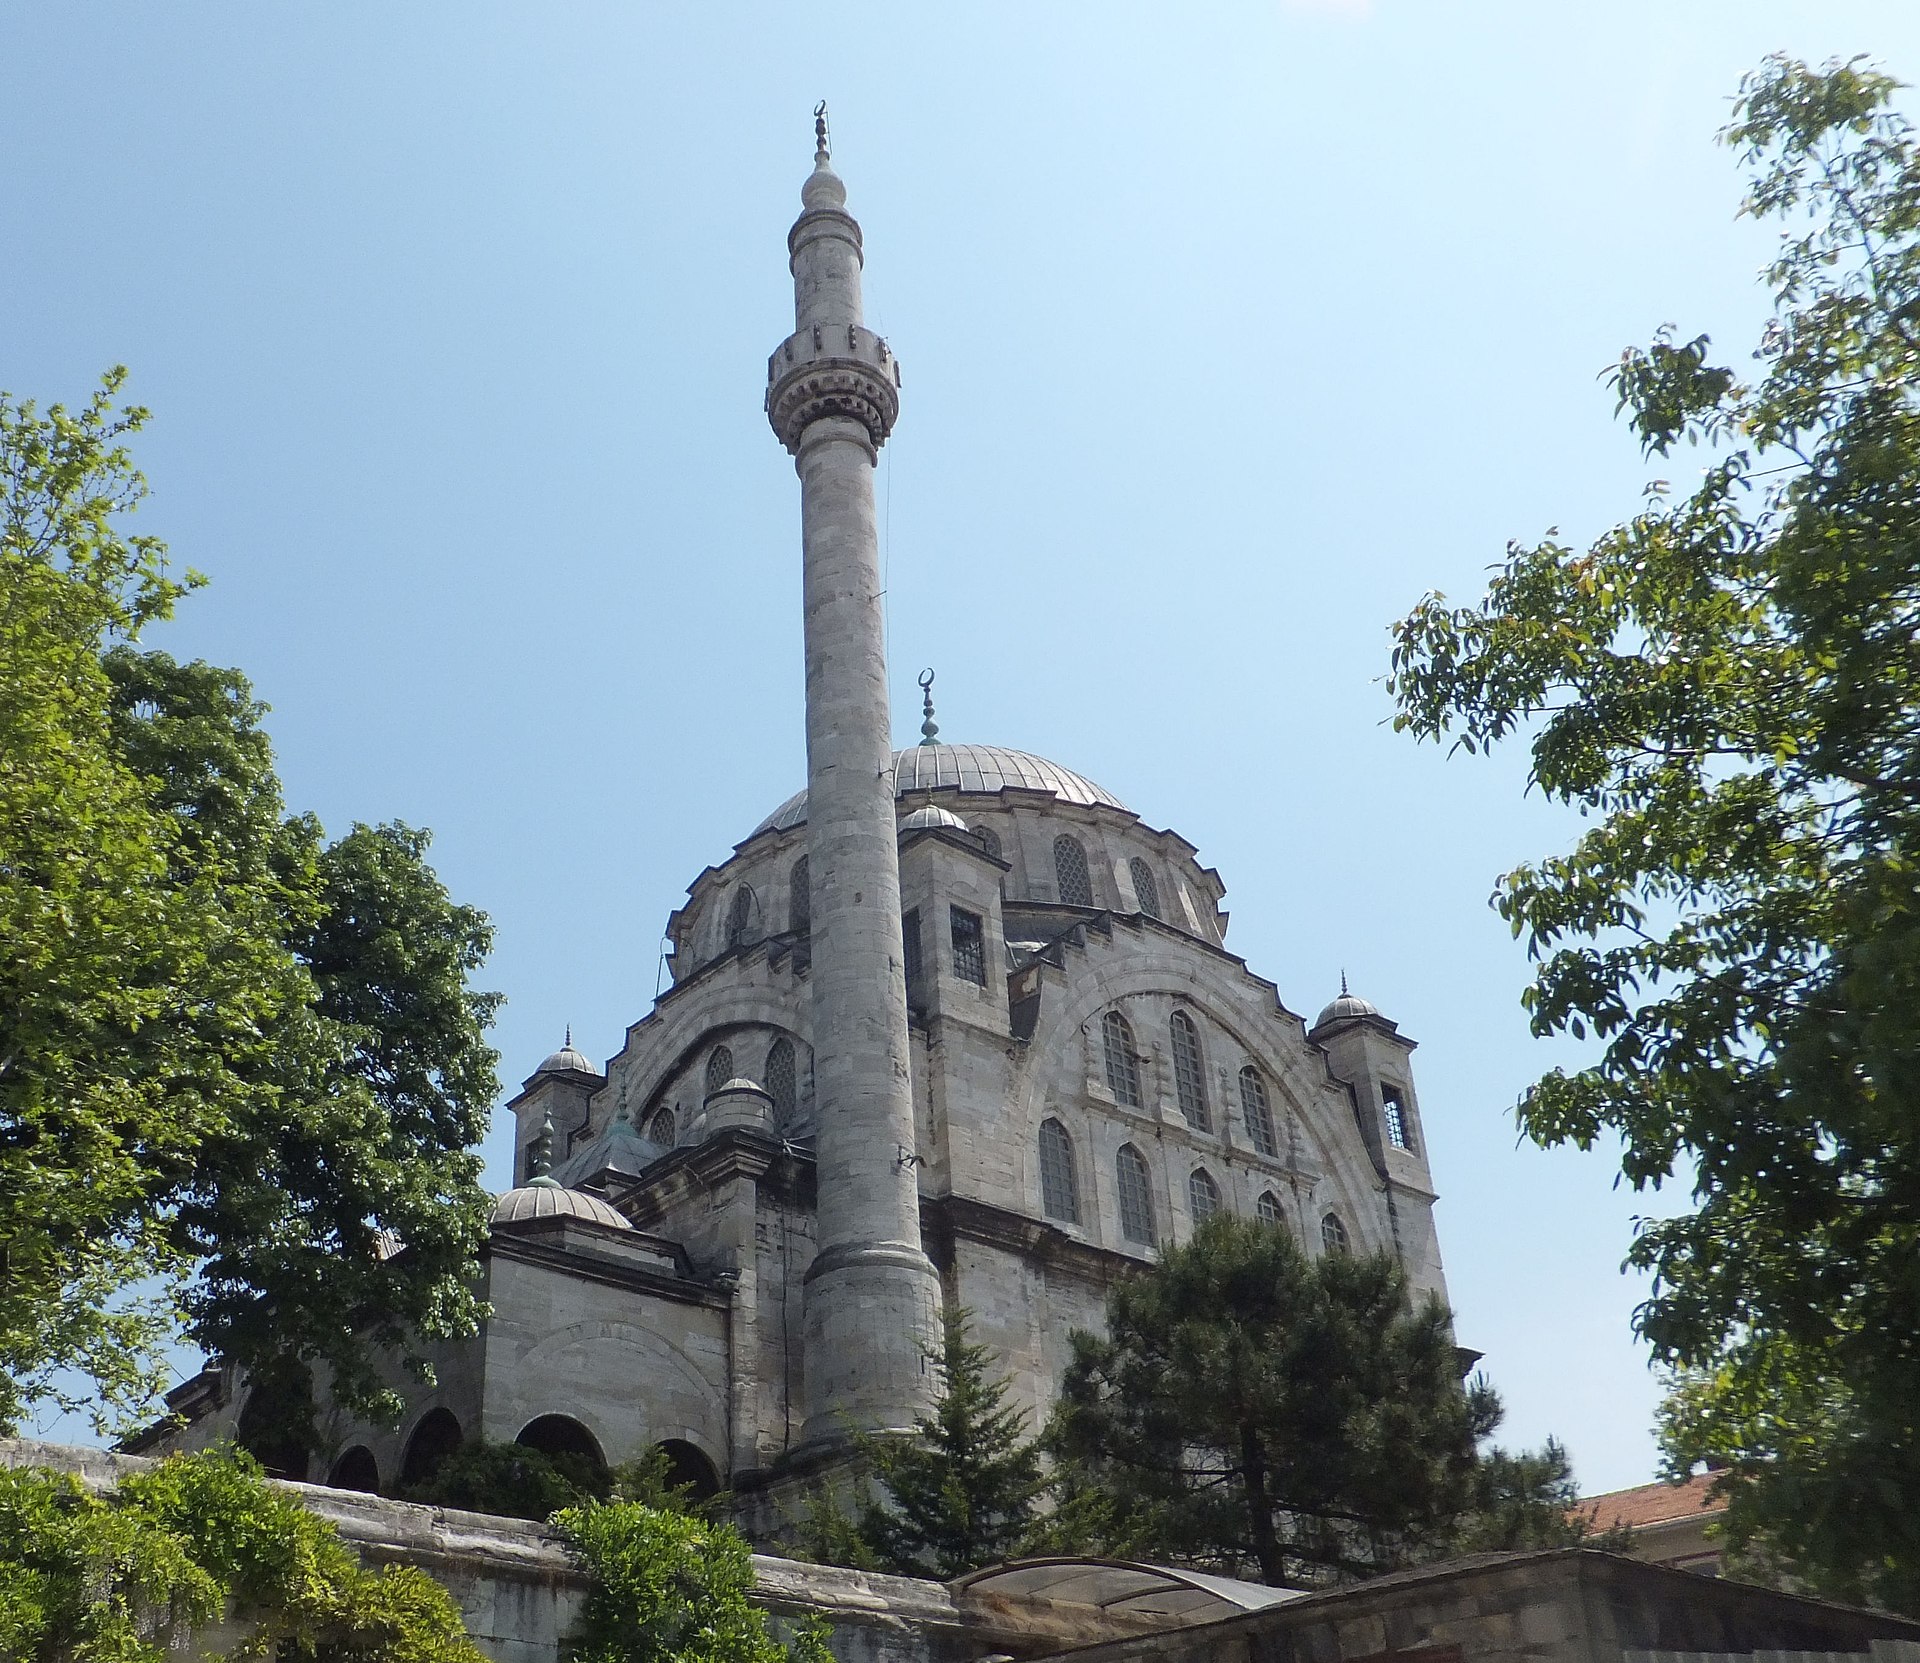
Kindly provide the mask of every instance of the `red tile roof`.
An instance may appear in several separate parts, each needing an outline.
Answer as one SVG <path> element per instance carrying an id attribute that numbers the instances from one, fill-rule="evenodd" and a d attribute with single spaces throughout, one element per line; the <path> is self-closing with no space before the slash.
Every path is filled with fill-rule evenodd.
<path id="1" fill-rule="evenodd" d="M 1620 1525 L 1639 1527 L 1724 1513 L 1726 1502 L 1708 1495 L 1717 1474 L 1698 1474 L 1677 1484 L 1662 1481 L 1581 1499 L 1580 1510 L 1592 1514 L 1601 1530 Z"/>

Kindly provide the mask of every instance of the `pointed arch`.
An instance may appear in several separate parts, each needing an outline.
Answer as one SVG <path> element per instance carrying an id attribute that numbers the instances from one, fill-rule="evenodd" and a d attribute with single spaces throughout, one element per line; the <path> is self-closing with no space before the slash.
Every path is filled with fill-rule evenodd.
<path id="1" fill-rule="evenodd" d="M 1129 1143 L 1121 1146 L 1115 1157 L 1116 1187 L 1122 1234 L 1129 1241 L 1148 1246 L 1156 1245 L 1157 1241 L 1150 1173 L 1146 1160 L 1135 1146 Z"/>
<path id="2" fill-rule="evenodd" d="M 1076 1224 L 1080 1222 L 1073 1144 L 1069 1133 L 1058 1119 L 1050 1117 L 1042 1121 L 1038 1135 L 1038 1155 L 1043 1212 L 1046 1217 L 1063 1222 Z"/>
<path id="3" fill-rule="evenodd" d="M 1197 1026 L 1186 1011 L 1176 1008 L 1169 1019 L 1170 1044 L 1178 1104 L 1185 1119 L 1197 1130 L 1211 1131 L 1211 1118 L 1207 1098 L 1204 1065 Z"/>
<path id="4" fill-rule="evenodd" d="M 734 1055 L 729 1045 L 720 1044 L 710 1053 L 705 1072 L 705 1092 L 709 1095 L 719 1090 L 736 1076 Z"/>
<path id="5" fill-rule="evenodd" d="M 784 1128 L 791 1122 L 797 1110 L 798 1085 L 795 1052 L 792 1042 L 783 1036 L 775 1040 L 769 1049 L 765 1065 L 764 1086 L 772 1103 L 774 1125 Z"/>
<path id="6" fill-rule="evenodd" d="M 1149 917 L 1159 920 L 1163 916 L 1156 882 L 1151 866 L 1144 858 L 1136 856 L 1129 860 L 1129 869 L 1140 910 Z"/>
<path id="7" fill-rule="evenodd" d="M 1131 1026 L 1118 1010 L 1109 1010 L 1102 1018 L 1102 1038 L 1106 1081 L 1115 1101 L 1124 1106 L 1138 1108 L 1142 1102 L 1139 1062 Z"/>
<path id="8" fill-rule="evenodd" d="M 1095 904 L 1087 855 L 1084 846 L 1077 837 L 1063 833 L 1055 838 L 1053 846 L 1054 861 L 1059 900 L 1064 904 L 1091 907 Z"/>
<path id="9" fill-rule="evenodd" d="M 796 933 L 809 932 L 811 917 L 810 870 L 808 855 L 803 854 L 794 862 L 789 874 L 789 930 Z"/>
<path id="10" fill-rule="evenodd" d="M 1241 1069 L 1239 1079 L 1242 1113 L 1250 1141 L 1257 1152 L 1267 1157 L 1277 1157 L 1278 1151 L 1268 1095 L 1263 1077 L 1258 1067 L 1248 1064 Z"/>
<path id="11" fill-rule="evenodd" d="M 1278 1196 L 1273 1190 L 1266 1190 L 1261 1193 L 1256 1204 L 1256 1215 L 1260 1223 L 1273 1227 L 1283 1228 L 1285 1224 L 1283 1208 Z"/>
<path id="12" fill-rule="evenodd" d="M 1189 1175 L 1188 1186 L 1189 1213 L 1193 1224 L 1197 1227 L 1216 1215 L 1221 1210 L 1222 1196 L 1218 1184 L 1204 1167 L 1195 1167 Z"/>
<path id="13" fill-rule="evenodd" d="M 1345 1253 L 1350 1251 L 1350 1239 L 1344 1222 L 1335 1211 L 1327 1211 L 1321 1221 L 1321 1238 L 1323 1254 Z"/>

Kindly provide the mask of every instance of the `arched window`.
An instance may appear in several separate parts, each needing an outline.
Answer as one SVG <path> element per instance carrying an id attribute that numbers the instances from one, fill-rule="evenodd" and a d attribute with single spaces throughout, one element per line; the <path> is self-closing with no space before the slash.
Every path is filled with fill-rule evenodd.
<path id="1" fill-rule="evenodd" d="M 1058 1119 L 1048 1118 L 1041 1123 L 1038 1136 L 1038 1148 L 1043 1210 L 1046 1217 L 1070 1223 L 1079 1223 L 1073 1147 L 1070 1136 Z"/>
<path id="2" fill-rule="evenodd" d="M 1131 1027 L 1118 1011 L 1109 1010 L 1102 1020 L 1104 1061 L 1108 1087 L 1117 1102 L 1128 1107 L 1141 1107 L 1141 1090 L 1138 1060 Z"/>
<path id="3" fill-rule="evenodd" d="M 652 1142 L 671 1148 L 676 1144 L 675 1116 L 672 1108 L 662 1107 L 648 1120 L 644 1136 Z"/>
<path id="4" fill-rule="evenodd" d="M 735 1067 L 733 1054 L 729 1046 L 723 1044 L 715 1047 L 708 1060 L 705 1073 L 705 1091 L 709 1095 L 719 1090 L 735 1076 Z"/>
<path id="5" fill-rule="evenodd" d="M 1248 1065 L 1242 1068 L 1239 1078 L 1242 1110 L 1249 1138 L 1257 1152 L 1268 1157 L 1277 1156 L 1277 1145 L 1267 1092 L 1262 1075 L 1256 1067 Z"/>
<path id="6" fill-rule="evenodd" d="M 806 932 L 810 930 L 811 907 L 809 861 L 805 854 L 796 860 L 789 873 L 789 930 L 793 932 Z"/>
<path id="7" fill-rule="evenodd" d="M 1388 1140 L 1393 1147 L 1411 1151 L 1413 1146 L 1410 1127 L 1401 1090 L 1397 1086 L 1387 1085 L 1382 1088 L 1384 1118 Z"/>
<path id="8" fill-rule="evenodd" d="M 1337 1213 L 1330 1211 L 1323 1216 L 1321 1223 L 1321 1236 L 1323 1251 L 1328 1254 L 1348 1252 L 1350 1243 L 1347 1229 Z"/>
<path id="9" fill-rule="evenodd" d="M 736 888 L 729 907 L 727 939 L 729 947 L 737 947 L 748 940 L 752 928 L 755 899 L 754 893 L 750 885 L 743 883 Z"/>
<path id="10" fill-rule="evenodd" d="M 985 854 L 996 860 L 1003 859 L 1001 840 L 992 828 L 984 826 L 975 826 L 972 832 Z"/>
<path id="11" fill-rule="evenodd" d="M 1116 1154 L 1116 1180 L 1122 1233 L 1127 1240 L 1144 1245 L 1154 1245 L 1157 1240 L 1149 1172 L 1145 1159 L 1134 1146 L 1125 1143 Z"/>
<path id="12" fill-rule="evenodd" d="M 780 1038 L 775 1040 L 768 1052 L 765 1071 L 765 1088 L 772 1102 L 775 1125 L 783 1127 L 793 1119 L 797 1104 L 797 1078 L 794 1047 L 788 1039 Z"/>
<path id="13" fill-rule="evenodd" d="M 1261 1193 L 1256 1204 L 1256 1216 L 1262 1224 L 1278 1228 L 1284 1227 L 1284 1217 L 1280 1200 L 1274 1192 L 1269 1190 Z"/>
<path id="14" fill-rule="evenodd" d="M 327 1484 L 333 1488 L 377 1495 L 379 1487 L 377 1461 L 371 1452 L 363 1445 L 355 1445 L 344 1452 L 335 1462 L 327 1479 Z"/>
<path id="15" fill-rule="evenodd" d="M 1203 1062 L 1197 1028 L 1186 1012 L 1175 1009 L 1170 1019 L 1171 1051 L 1178 1103 L 1183 1115 L 1191 1126 L 1201 1131 L 1210 1130 L 1210 1115 L 1207 1100 Z"/>
<path id="16" fill-rule="evenodd" d="M 407 1442 L 400 1478 L 402 1492 L 429 1481 L 447 1457 L 461 1446 L 462 1432 L 457 1418 L 445 1407 L 436 1407 L 425 1415 L 415 1428 Z"/>
<path id="17" fill-rule="evenodd" d="M 1148 916 L 1158 919 L 1162 917 L 1156 882 L 1151 868 L 1145 859 L 1134 856 L 1129 862 L 1129 868 L 1140 910 Z"/>
<path id="18" fill-rule="evenodd" d="M 1095 904 L 1086 852 L 1079 839 L 1063 833 L 1054 840 L 1053 850 L 1059 899 L 1062 903 L 1090 907 Z"/>
<path id="19" fill-rule="evenodd" d="M 1220 1212 L 1221 1193 L 1216 1182 L 1205 1169 L 1196 1167 L 1190 1174 L 1188 1188 L 1189 1210 L 1193 1222 L 1196 1227 Z"/>

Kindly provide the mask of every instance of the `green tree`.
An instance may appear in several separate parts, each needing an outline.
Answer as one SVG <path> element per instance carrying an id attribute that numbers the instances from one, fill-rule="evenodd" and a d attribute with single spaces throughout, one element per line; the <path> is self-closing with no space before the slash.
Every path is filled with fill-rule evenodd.
<path id="1" fill-rule="evenodd" d="M 251 1654 L 291 1659 L 350 1658 L 372 1663 L 482 1663 L 448 1594 L 413 1567 L 364 1570 L 330 1525 L 266 1482 L 257 1464 L 241 1452 L 180 1454 L 123 1480 L 106 1494 L 92 1494 L 71 1476 L 35 1469 L 0 1469 L 0 1655 L 51 1663 L 164 1663 L 191 1648 L 191 1636 L 224 1618 L 241 1625 Z"/>
<path id="2" fill-rule="evenodd" d="M 885 1505 L 869 1503 L 862 1512 L 859 1535 L 882 1569 L 898 1574 L 948 1579 L 1019 1554 L 1035 1528 L 1039 1500 L 1048 1489 L 1037 1445 L 1028 1434 L 1025 1412 L 1007 1401 L 1007 1384 L 993 1374 L 991 1353 L 969 1335 L 970 1312 L 948 1306 L 939 1348 L 928 1355 L 937 1372 L 938 1394 L 930 1413 L 917 1423 L 914 1435 L 867 1442 L 874 1475 L 885 1496 Z"/>
<path id="3" fill-rule="evenodd" d="M 1497 1499 L 1476 1452 L 1501 1415 L 1496 1394 L 1481 1379 L 1463 1387 L 1447 1309 L 1433 1298 L 1412 1303 L 1404 1274 L 1390 1255 L 1331 1254 L 1310 1260 L 1284 1230 L 1221 1214 L 1109 1295 L 1107 1338 L 1079 1333 L 1046 1440 L 1072 1483 L 1104 1493 L 1145 1551 L 1291 1587 L 1366 1576 L 1450 1550 L 1482 1505 Z"/>
<path id="4" fill-rule="evenodd" d="M 1530 744 L 1532 786 L 1595 821 L 1572 849 L 1501 878 L 1493 903 L 1540 965 L 1525 999 L 1535 1034 L 1595 1041 L 1593 1062 L 1540 1079 L 1518 1105 L 1522 1128 L 1542 1146 L 1620 1141 L 1623 1176 L 1636 1188 L 1690 1184 L 1692 1210 L 1641 1226 L 1628 1260 L 1654 1277 L 1636 1327 L 1683 1382 L 1663 1421 L 1673 1471 L 1710 1457 L 1725 1464 L 1733 1545 L 1760 1537 L 1814 1588 L 1920 1611 L 1920 1424 L 1913 1415 L 1920 1367 L 1920 538 L 1920 151 L 1889 103 L 1896 84 L 1857 61 L 1818 69 L 1777 57 L 1745 81 L 1725 138 L 1753 172 L 1743 212 L 1787 222 L 1767 279 L 1774 305 L 1748 375 L 1714 362 L 1706 336 L 1626 352 L 1610 380 L 1644 451 L 1666 458 L 1682 440 L 1707 454 L 1699 485 L 1681 494 L 1656 480 L 1639 512 L 1579 552 L 1552 540 L 1513 549 L 1479 604 L 1457 609 L 1431 594 L 1397 627 L 1392 676 L 1399 727 L 1473 751 L 1510 738 Z"/>
<path id="5" fill-rule="evenodd" d="M 497 1000 L 467 986 L 490 941 L 484 917 L 453 902 L 425 860 L 426 834 L 401 826 L 357 827 L 329 846 L 313 817 L 286 813 L 259 705 L 240 674 L 139 649 L 134 638 L 178 598 L 158 542 L 124 536 L 118 523 L 144 489 L 121 442 L 145 413 L 110 410 L 118 372 L 81 416 L 0 402 L 6 521 L 0 548 L 0 926 L 11 949 L 0 982 L 0 1424 L 40 1397 L 71 1398 L 57 1371 L 78 1370 L 120 1414 L 140 1406 L 159 1377 L 159 1347 L 179 1335 L 245 1368 L 255 1385 L 253 1424 L 276 1443 L 309 1438 L 315 1377 L 342 1406 L 380 1418 L 398 1405 L 377 1364 L 383 1350 L 419 1361 L 425 1341 L 470 1331 L 478 1312 L 470 1281 L 488 1210 L 472 1153 L 498 1082 L 484 1034 Z"/>
<path id="6" fill-rule="evenodd" d="M 592 1582 L 567 1655 L 577 1663 L 832 1663 L 821 1624 L 799 1624 L 791 1641 L 782 1645 L 750 1597 L 754 1576 L 749 1546 L 735 1529 L 686 1514 L 660 1511 L 632 1501 L 589 1502 L 558 1514 L 553 1522 Z"/>

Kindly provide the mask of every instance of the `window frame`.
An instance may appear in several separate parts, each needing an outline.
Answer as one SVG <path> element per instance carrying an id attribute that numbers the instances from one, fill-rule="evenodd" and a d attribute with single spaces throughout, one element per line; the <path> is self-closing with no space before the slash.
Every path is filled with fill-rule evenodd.
<path id="1" fill-rule="evenodd" d="M 1338 1253 L 1346 1254 L 1352 1251 L 1350 1234 L 1344 1221 L 1336 1210 L 1329 1209 L 1322 1215 L 1320 1231 L 1323 1256 Z"/>
<path id="2" fill-rule="evenodd" d="M 1286 1228 L 1284 1208 L 1275 1190 L 1265 1188 L 1256 1200 L 1255 1213 L 1258 1222 L 1273 1228 Z"/>
<path id="3" fill-rule="evenodd" d="M 709 1096 L 721 1089 L 732 1079 L 738 1077 L 738 1071 L 732 1047 L 724 1041 L 715 1045 L 706 1062 L 704 1095 Z M 724 1071 L 719 1066 L 722 1057 L 725 1061 Z"/>
<path id="4" fill-rule="evenodd" d="M 1062 832 L 1054 837 L 1053 848 L 1056 890 L 1060 904 L 1092 908 L 1099 904 L 1095 901 L 1090 859 L 1083 840 L 1070 833 Z M 1069 876 L 1073 878 L 1075 888 L 1084 895 L 1083 899 L 1068 896 Z M 1062 855 L 1069 856 L 1074 865 L 1071 869 L 1063 868 Z"/>
<path id="5" fill-rule="evenodd" d="M 1239 1072 L 1242 1117 L 1255 1152 L 1266 1158 L 1278 1159 L 1279 1151 L 1276 1130 L 1271 1111 L 1271 1097 L 1267 1090 L 1263 1072 L 1254 1063 L 1246 1063 Z"/>
<path id="6" fill-rule="evenodd" d="M 1082 1222 L 1079 1205 L 1076 1162 L 1072 1136 L 1057 1116 L 1049 1115 L 1041 1121 L 1037 1135 L 1037 1160 L 1040 1182 L 1042 1215 L 1051 1221 L 1078 1226 Z"/>
<path id="7" fill-rule="evenodd" d="M 1139 1246 L 1158 1247 L 1157 1222 L 1152 1192 L 1152 1171 L 1147 1159 L 1130 1141 L 1120 1145 L 1114 1156 L 1116 1191 L 1122 1239 Z"/>
<path id="8" fill-rule="evenodd" d="M 1109 1009 L 1102 1017 L 1103 1057 L 1108 1088 L 1116 1103 L 1136 1110 L 1144 1107 L 1139 1057 L 1131 1024 L 1118 1009 Z"/>
<path id="9" fill-rule="evenodd" d="M 1205 1058 L 1197 1022 L 1183 1007 L 1176 1007 L 1169 1015 L 1169 1039 L 1177 1102 L 1183 1117 L 1193 1130 L 1210 1133 L 1213 1128 L 1206 1087 Z"/>
<path id="10" fill-rule="evenodd" d="M 1188 1209 L 1191 1222 L 1196 1229 L 1209 1218 L 1219 1215 L 1225 1207 L 1224 1196 L 1218 1183 L 1204 1165 L 1197 1165 L 1191 1169 L 1188 1179 Z"/>
<path id="11" fill-rule="evenodd" d="M 1140 912 L 1156 920 L 1164 920 L 1164 915 L 1159 895 L 1157 880 L 1150 864 L 1144 857 L 1134 856 L 1129 859 L 1128 866 Z"/>
<path id="12" fill-rule="evenodd" d="M 957 904 L 949 904 L 949 939 L 954 976 L 985 990 L 989 985 L 985 939 L 985 918 L 980 914 Z"/>

